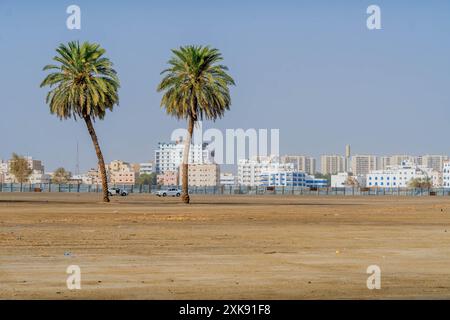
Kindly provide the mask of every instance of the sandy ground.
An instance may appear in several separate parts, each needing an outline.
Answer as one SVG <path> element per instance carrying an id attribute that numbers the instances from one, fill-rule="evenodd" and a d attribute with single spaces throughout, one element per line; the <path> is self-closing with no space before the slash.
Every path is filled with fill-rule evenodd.
<path id="1" fill-rule="evenodd" d="M 159 198 L 149 195 L 133 195 L 126 198 L 114 198 L 111 204 L 101 204 L 96 194 L 4 194 L 0 195 L 0 299 L 293 299 L 311 299 L 450 298 L 450 198 L 434 197 L 399 198 L 395 197 L 361 197 L 193 196 L 193 204 L 185 207 L 175 198 Z M 68 290 L 66 284 L 66 267 L 77 264 L 81 269 L 81 290 Z M 381 272 L 381 290 L 367 290 L 368 265 L 379 265 Z"/>

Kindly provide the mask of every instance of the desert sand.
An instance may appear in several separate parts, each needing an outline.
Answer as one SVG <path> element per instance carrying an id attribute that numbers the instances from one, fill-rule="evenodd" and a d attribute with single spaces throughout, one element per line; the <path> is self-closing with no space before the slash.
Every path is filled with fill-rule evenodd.
<path id="1" fill-rule="evenodd" d="M 192 196 L 192 205 L 185 206 L 176 198 L 158 198 L 153 195 L 135 195 L 113 198 L 110 204 L 102 204 L 98 194 L 32 193 L 1 193 L 0 198 L 0 299 L 411 299 L 450 299 L 450 197 L 412 197 L 260 196 Z M 77 264 L 81 269 L 81 290 L 69 290 L 66 285 L 66 267 Z M 368 276 L 366 268 L 377 264 L 381 269 L 381 290 L 368 290 L 366 283 Z"/>

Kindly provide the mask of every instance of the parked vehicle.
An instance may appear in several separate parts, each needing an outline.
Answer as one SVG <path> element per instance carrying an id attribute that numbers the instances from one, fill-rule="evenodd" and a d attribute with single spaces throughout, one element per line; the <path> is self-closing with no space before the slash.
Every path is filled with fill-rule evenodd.
<path id="1" fill-rule="evenodd" d="M 108 195 L 111 196 L 128 196 L 129 193 L 126 190 L 118 188 L 112 188 L 108 189 Z"/>
<path id="2" fill-rule="evenodd" d="M 164 197 L 168 196 L 179 197 L 181 196 L 181 190 L 177 188 L 169 188 L 166 190 L 160 190 L 156 192 L 156 195 L 159 197 Z"/>

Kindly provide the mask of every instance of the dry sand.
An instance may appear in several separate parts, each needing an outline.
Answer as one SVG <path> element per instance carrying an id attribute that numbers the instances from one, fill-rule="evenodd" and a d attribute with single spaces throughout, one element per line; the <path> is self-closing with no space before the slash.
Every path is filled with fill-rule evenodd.
<path id="1" fill-rule="evenodd" d="M 182 205 L 177 198 L 160 198 L 150 195 L 134 195 L 124 198 L 114 198 L 110 204 L 100 203 L 97 194 L 4 194 L 0 195 L 0 299 L 294 299 L 311 299 L 450 298 L 450 197 L 394 197 L 218 196 L 193 196 L 191 206 Z M 68 290 L 66 286 L 66 268 L 70 265 L 80 265 L 82 290 Z M 382 272 L 382 290 L 367 290 L 368 265 L 379 265 Z"/>

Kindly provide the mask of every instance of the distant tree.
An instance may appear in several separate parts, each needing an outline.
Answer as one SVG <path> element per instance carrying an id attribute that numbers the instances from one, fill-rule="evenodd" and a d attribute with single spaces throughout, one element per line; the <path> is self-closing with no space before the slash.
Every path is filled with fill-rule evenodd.
<path id="1" fill-rule="evenodd" d="M 72 174 L 64 169 L 65 168 L 59 167 L 61 168 L 56 169 L 52 176 L 52 181 L 57 184 L 65 184 L 71 179 L 72 175 Z"/>
<path id="2" fill-rule="evenodd" d="M 355 177 L 351 176 L 349 176 L 346 180 L 344 184 L 344 185 L 348 186 L 359 187 L 359 185 L 360 185 L 358 181 Z"/>
<path id="3" fill-rule="evenodd" d="M 424 178 L 416 178 L 411 180 L 408 184 L 409 187 L 414 188 L 427 189 L 432 187 L 432 182 L 430 178 L 428 177 Z"/>
<path id="4" fill-rule="evenodd" d="M 331 174 L 324 174 L 317 172 L 316 172 L 314 176 L 315 176 L 315 178 L 321 179 L 325 179 L 329 182 L 327 183 L 331 183 Z"/>
<path id="5" fill-rule="evenodd" d="M 143 184 L 148 185 L 148 184 L 152 185 L 156 185 L 157 183 L 157 177 L 156 173 L 153 173 L 149 174 L 141 174 L 138 179 L 138 184 Z"/>
<path id="6" fill-rule="evenodd" d="M 12 157 L 12 158 L 10 162 L 10 172 L 20 184 L 27 182 L 32 173 L 32 170 L 29 165 L 28 162 L 25 158 L 25 157 L 19 155 L 13 152 Z"/>

